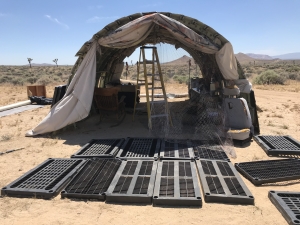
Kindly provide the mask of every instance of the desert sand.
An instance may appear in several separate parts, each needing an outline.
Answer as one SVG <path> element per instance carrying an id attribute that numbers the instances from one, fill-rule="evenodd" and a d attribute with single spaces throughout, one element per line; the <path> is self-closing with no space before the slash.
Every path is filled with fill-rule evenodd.
<path id="1" fill-rule="evenodd" d="M 30 198 L 22 198 L 0 197 L 0 224 L 98 224 L 227 224 L 281 224 L 287 224 L 285 219 L 268 198 L 268 191 L 272 190 L 291 191 L 300 191 L 300 181 L 296 180 L 259 186 L 255 186 L 241 175 L 243 180 L 255 198 L 255 205 L 244 205 L 209 203 L 204 202 L 202 208 L 176 207 L 154 207 L 150 205 L 109 204 L 101 201 L 77 201 L 66 199 L 61 199 L 60 195 L 50 200 L 46 200 Z M 0 156 L 0 184 L 1 188 L 13 181 L 48 158 L 68 158 L 92 138 L 118 138 L 130 136 L 150 136 L 143 116 L 137 116 L 135 122 L 131 120 L 131 114 L 127 114 L 125 120 L 120 126 L 110 127 L 112 121 L 108 118 L 97 124 L 98 117 L 92 117 L 78 123 L 76 127 L 70 126 L 63 130 L 53 133 L 35 137 L 25 137 L 25 133 L 37 125 L 49 111 L 50 105 L 42 108 L 0 118 L 0 152 L 20 148 L 24 149 Z M 298 92 L 265 90 L 254 87 L 257 105 L 260 107 L 259 116 L 261 135 L 290 135 L 300 142 L 300 96 Z M 234 148 L 238 157 L 230 159 L 233 163 L 259 160 L 276 159 L 275 157 L 268 157 L 264 151 L 254 141 L 247 145 Z M 26 100 L 26 87 L 1 86 L 1 96 L 0 105 Z M 50 87 L 47 94 L 51 97 L 54 89 Z M 13 100 L 7 94 L 14 93 Z M 123 127 L 132 127 L 129 130 Z"/>

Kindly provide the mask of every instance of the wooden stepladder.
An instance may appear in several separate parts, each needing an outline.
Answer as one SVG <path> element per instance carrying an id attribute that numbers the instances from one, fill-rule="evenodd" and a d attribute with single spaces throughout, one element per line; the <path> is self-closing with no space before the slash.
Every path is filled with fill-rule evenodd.
<path id="1" fill-rule="evenodd" d="M 152 129 L 152 119 L 154 118 L 165 117 L 166 121 L 171 123 L 171 119 L 169 111 L 167 98 L 164 83 L 161 69 L 158 56 L 157 49 L 155 46 L 141 46 L 140 49 L 140 53 L 139 62 L 137 66 L 137 83 L 136 94 L 137 96 L 137 91 L 141 89 L 141 85 L 145 87 L 146 99 L 147 112 L 148 118 L 148 126 L 151 131 Z M 152 50 L 152 60 L 147 60 L 145 50 Z M 133 117 L 134 118 L 136 107 L 136 101 L 135 101 Z M 144 74 L 144 78 L 140 80 L 140 74 Z M 148 68 L 147 65 L 152 65 Z"/>

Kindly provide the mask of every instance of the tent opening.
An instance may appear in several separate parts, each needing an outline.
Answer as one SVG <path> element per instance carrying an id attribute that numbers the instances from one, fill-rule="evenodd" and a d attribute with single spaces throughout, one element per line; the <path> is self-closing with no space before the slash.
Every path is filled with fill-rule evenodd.
<path id="1" fill-rule="evenodd" d="M 73 68 L 68 88 L 64 98 L 53 107 L 48 115 L 38 126 L 27 134 L 31 136 L 56 130 L 73 123 L 81 120 L 89 115 L 93 101 L 93 92 L 95 87 L 106 88 L 117 83 L 124 75 L 124 63 L 127 62 L 129 69 L 129 76 L 134 82 L 135 59 L 129 59 L 140 46 L 169 44 L 178 49 L 182 49 L 187 52 L 183 60 L 189 59 L 187 64 L 169 66 L 167 61 L 161 60 L 163 79 L 165 83 L 171 82 L 175 85 L 184 84 L 188 95 L 182 99 L 184 101 L 177 101 L 176 94 L 180 87 L 175 87 L 176 92 L 168 93 L 169 109 L 172 125 L 167 120 L 158 118 L 153 124 L 152 134 L 167 138 L 180 137 L 193 138 L 199 140 L 216 141 L 226 141 L 228 136 L 241 136 L 245 135 L 249 138 L 253 132 L 253 127 L 259 132 L 255 101 L 251 85 L 245 77 L 243 70 L 234 56 L 233 48 L 230 42 L 212 28 L 195 19 L 183 15 L 161 12 L 162 13 L 153 12 L 149 13 L 138 13 L 123 17 L 109 24 L 93 36 L 91 40 L 85 43 L 77 53 L 78 59 Z M 126 84 L 120 84 L 122 88 L 135 86 L 133 81 Z M 159 57 L 165 58 L 162 52 Z M 230 134 L 229 130 L 236 130 Z M 186 67 L 190 67 L 187 73 Z M 186 79 L 187 75 L 191 79 Z"/>

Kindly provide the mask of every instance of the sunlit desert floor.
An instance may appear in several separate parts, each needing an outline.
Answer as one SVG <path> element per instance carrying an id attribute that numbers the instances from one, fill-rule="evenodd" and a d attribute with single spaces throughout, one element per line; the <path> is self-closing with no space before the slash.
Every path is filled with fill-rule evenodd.
<path id="1" fill-rule="evenodd" d="M 0 197 L 0 224 L 88 224 L 215 224 L 276 224 L 280 225 L 288 223 L 268 198 L 269 190 L 292 191 L 300 191 L 300 180 L 276 183 L 268 185 L 256 186 L 242 176 L 243 180 L 255 198 L 255 205 L 242 205 L 209 203 L 203 202 L 202 208 L 154 207 L 150 205 L 136 205 L 110 204 L 100 201 L 75 201 L 67 199 L 61 199 L 60 195 L 51 200 L 45 200 L 30 198 L 22 198 Z M 143 120 L 145 117 L 137 115 L 136 120 L 132 122 L 132 116 L 128 113 L 123 123 L 116 127 L 110 127 L 111 121 L 107 119 L 98 124 L 97 119 L 93 117 L 78 123 L 76 128 L 71 125 L 62 131 L 35 137 L 25 137 L 25 133 L 36 126 L 49 112 L 50 106 L 45 107 L 0 118 L 0 151 L 22 148 L 24 149 L 0 156 L 0 187 L 3 187 L 49 158 L 68 158 L 87 142 L 94 138 L 116 138 L 140 136 L 149 134 Z M 300 141 L 300 97 L 299 92 L 282 90 L 265 90 L 261 88 L 254 88 L 257 104 L 259 108 L 259 122 L 262 135 L 289 135 Z M 237 157 L 230 160 L 234 163 L 259 160 L 276 159 L 268 157 L 261 147 L 257 145 L 255 141 L 251 141 L 251 143 L 243 147 L 234 147 Z M 0 86 L 1 93 L 0 106 L 26 100 L 26 87 L 6 86 Z M 53 87 L 47 87 L 47 94 L 49 98 L 53 95 Z M 176 86 L 169 88 L 168 92 L 175 93 L 180 89 Z M 183 87 L 181 92 L 187 92 Z"/>

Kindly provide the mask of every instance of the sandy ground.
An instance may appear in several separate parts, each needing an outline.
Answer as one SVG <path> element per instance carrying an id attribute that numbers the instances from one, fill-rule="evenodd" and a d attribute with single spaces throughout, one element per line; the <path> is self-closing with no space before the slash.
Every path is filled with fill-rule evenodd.
<path id="1" fill-rule="evenodd" d="M 112 204 L 95 201 L 74 201 L 67 199 L 61 199 L 60 195 L 51 200 L 45 200 L 30 198 L 20 198 L 0 197 L 0 224 L 94 224 L 98 223 L 105 224 L 273 224 L 288 224 L 268 198 L 268 190 L 295 191 L 300 191 L 300 180 L 270 184 L 257 187 L 243 177 L 245 183 L 255 198 L 255 205 L 243 205 L 208 203 L 203 202 L 202 208 L 158 207 L 134 205 Z M 142 115 L 136 117 L 135 122 L 131 121 L 131 114 L 127 114 L 124 122 L 120 126 L 112 128 L 110 119 L 105 120 L 100 124 L 96 124 L 98 117 L 92 117 L 77 124 L 77 129 L 72 126 L 58 132 L 33 138 L 25 137 L 26 131 L 36 126 L 48 112 L 51 106 L 46 107 L 9 116 L 0 118 L 0 151 L 21 148 L 25 149 L 0 156 L 0 187 L 3 187 L 19 177 L 48 158 L 67 158 L 78 150 L 83 145 L 93 138 L 114 138 L 132 136 L 149 136 L 145 119 Z M 255 89 L 257 104 L 262 111 L 259 112 L 259 120 L 262 135 L 290 135 L 300 141 L 300 95 L 296 92 L 279 92 L 268 90 Z M 232 163 L 267 159 L 277 159 L 268 157 L 265 153 L 253 140 L 249 145 L 242 147 L 234 147 L 238 158 L 232 159 Z M 14 93 L 15 102 L 26 100 L 26 88 L 1 87 L 1 97 L 0 106 L 13 102 L 7 98 L 7 93 Z M 52 96 L 52 87 L 48 94 Z"/>

